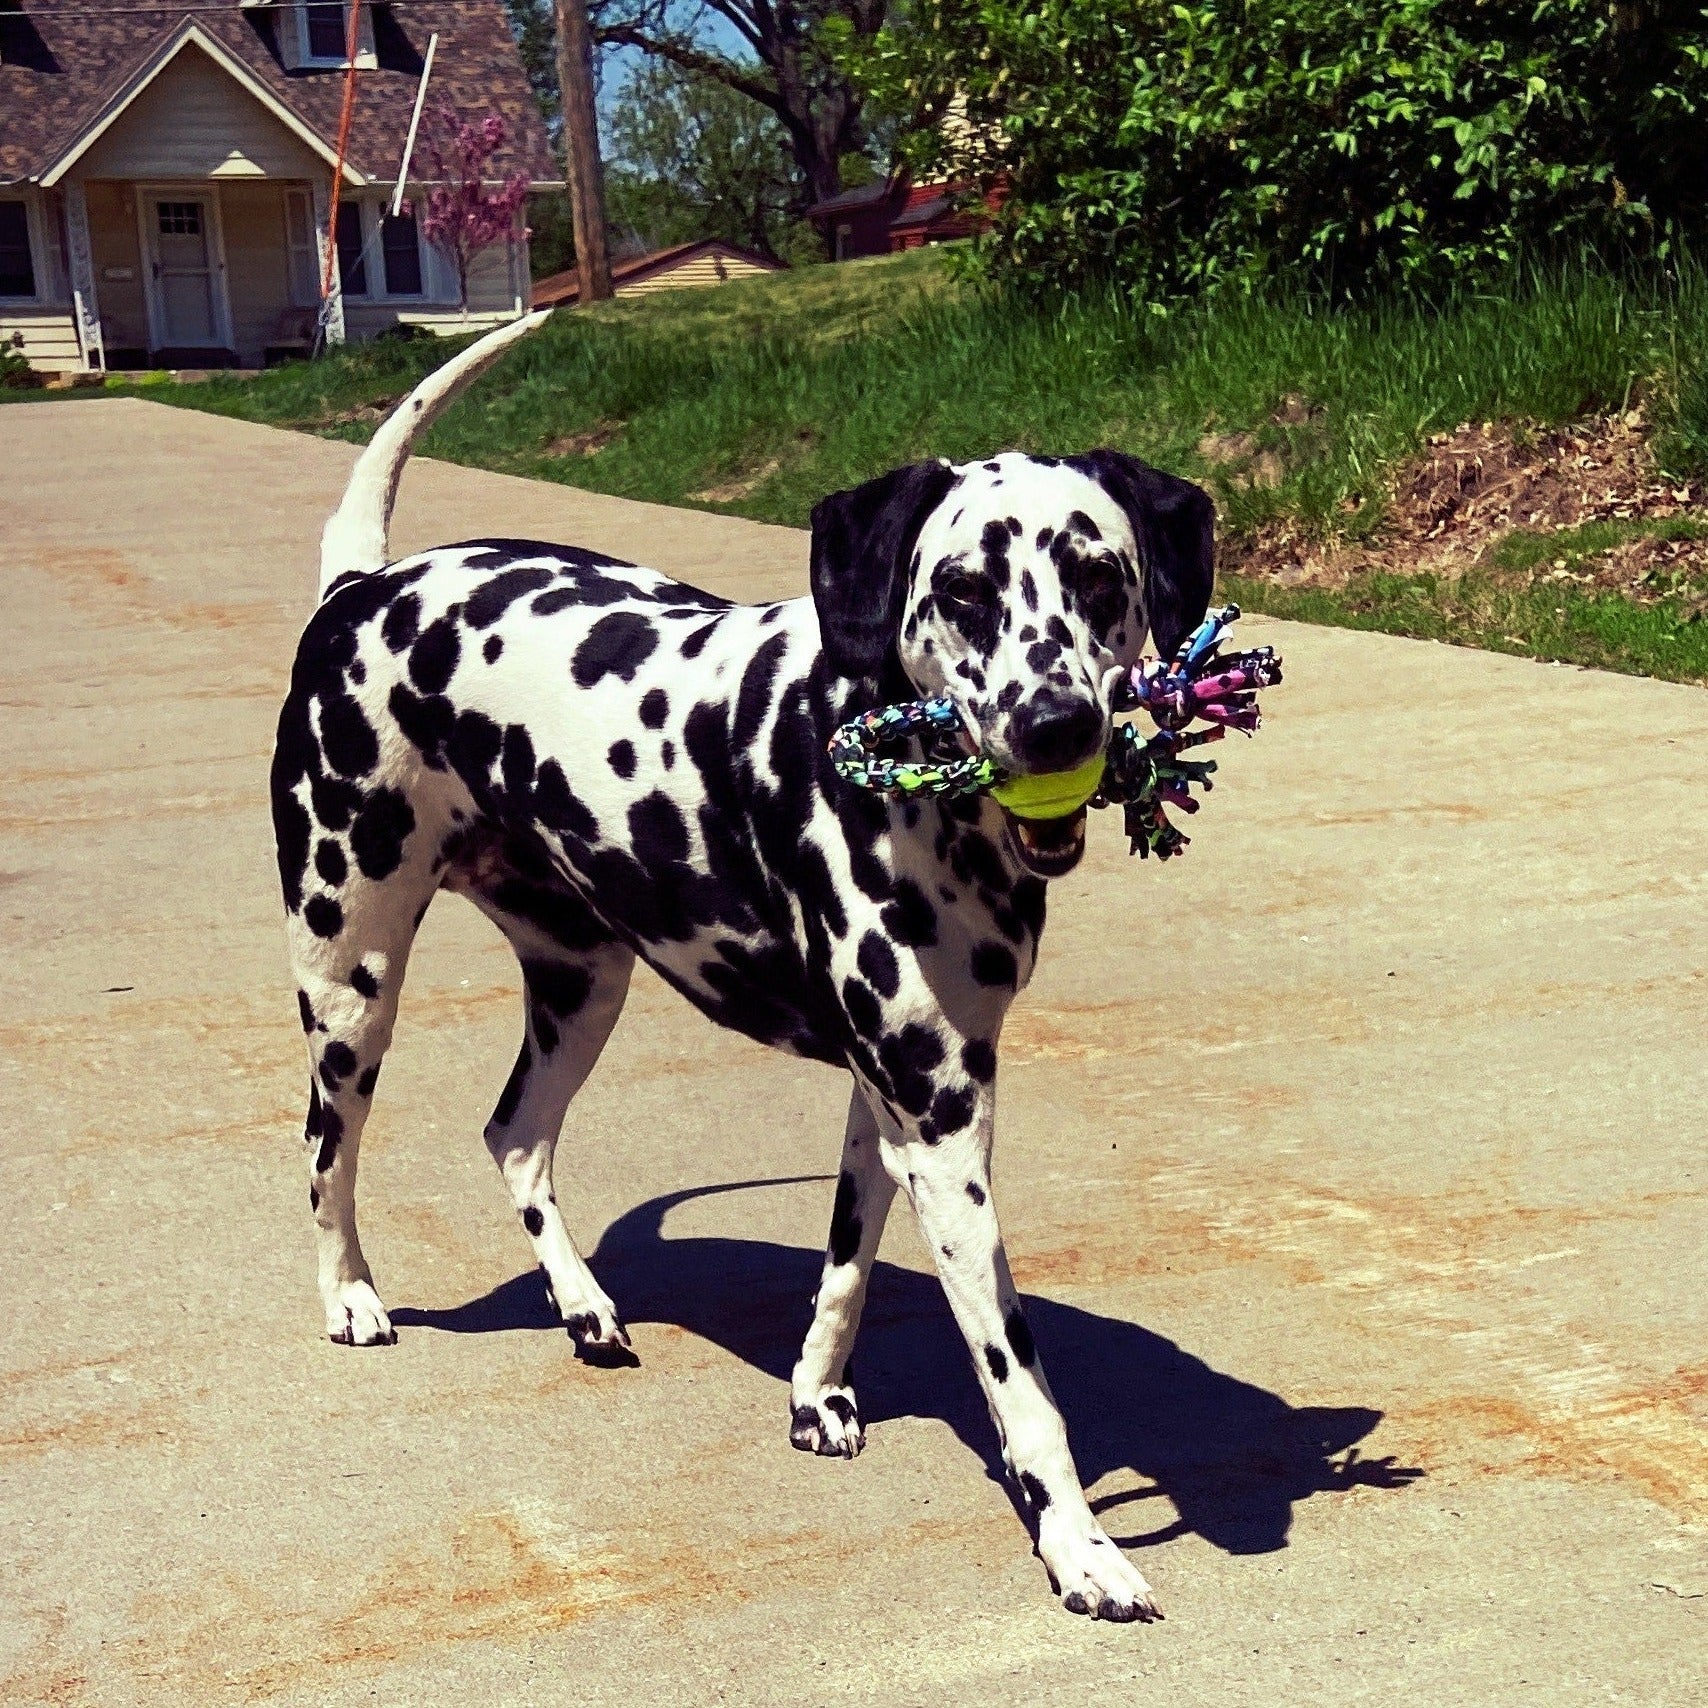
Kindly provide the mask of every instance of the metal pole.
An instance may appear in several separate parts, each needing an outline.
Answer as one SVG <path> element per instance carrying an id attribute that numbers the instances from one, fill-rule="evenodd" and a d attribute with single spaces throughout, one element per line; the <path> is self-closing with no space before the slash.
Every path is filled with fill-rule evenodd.
<path id="1" fill-rule="evenodd" d="M 399 216 L 409 168 L 439 36 L 435 31 L 430 37 L 424 60 L 423 68 L 408 130 L 390 212 L 393 219 Z"/>

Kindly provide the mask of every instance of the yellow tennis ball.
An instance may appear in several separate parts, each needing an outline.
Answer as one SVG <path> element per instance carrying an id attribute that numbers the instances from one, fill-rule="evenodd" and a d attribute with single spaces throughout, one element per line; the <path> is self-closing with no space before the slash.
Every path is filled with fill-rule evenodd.
<path id="1" fill-rule="evenodd" d="M 1016 777 L 994 787 L 990 792 L 995 799 L 1018 817 L 1045 820 L 1069 816 L 1086 804 L 1101 784 L 1105 766 L 1104 757 L 1098 755 L 1074 770 L 1057 773 L 1039 774 Z"/>

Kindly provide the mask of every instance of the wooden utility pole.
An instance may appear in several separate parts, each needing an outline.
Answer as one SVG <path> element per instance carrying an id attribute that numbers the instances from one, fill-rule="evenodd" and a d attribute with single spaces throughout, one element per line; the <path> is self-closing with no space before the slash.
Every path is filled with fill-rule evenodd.
<path id="1" fill-rule="evenodd" d="M 558 38 L 558 67 L 580 303 L 603 300 L 612 296 L 592 59 L 592 41 L 585 0 L 554 0 Z"/>

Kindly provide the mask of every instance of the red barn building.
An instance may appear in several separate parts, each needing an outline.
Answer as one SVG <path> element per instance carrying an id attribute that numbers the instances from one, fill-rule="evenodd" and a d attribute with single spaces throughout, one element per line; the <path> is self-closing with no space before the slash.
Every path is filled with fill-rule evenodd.
<path id="1" fill-rule="evenodd" d="M 961 205 L 965 187 L 945 180 L 914 184 L 904 170 L 887 178 L 822 201 L 806 209 L 806 217 L 819 229 L 831 258 L 839 261 L 906 250 L 974 235 L 989 227 L 987 214 Z M 986 200 L 992 212 L 1001 202 L 994 191 Z"/>

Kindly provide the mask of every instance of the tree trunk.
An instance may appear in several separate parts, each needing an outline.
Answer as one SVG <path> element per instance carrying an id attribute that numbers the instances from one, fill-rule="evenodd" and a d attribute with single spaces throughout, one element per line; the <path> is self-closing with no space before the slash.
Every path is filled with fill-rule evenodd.
<path id="1" fill-rule="evenodd" d="M 608 299 L 613 295 L 608 250 L 602 172 L 598 140 L 591 37 L 585 0 L 554 0 L 558 33 L 558 67 L 562 104 L 574 243 L 581 303 Z"/>

